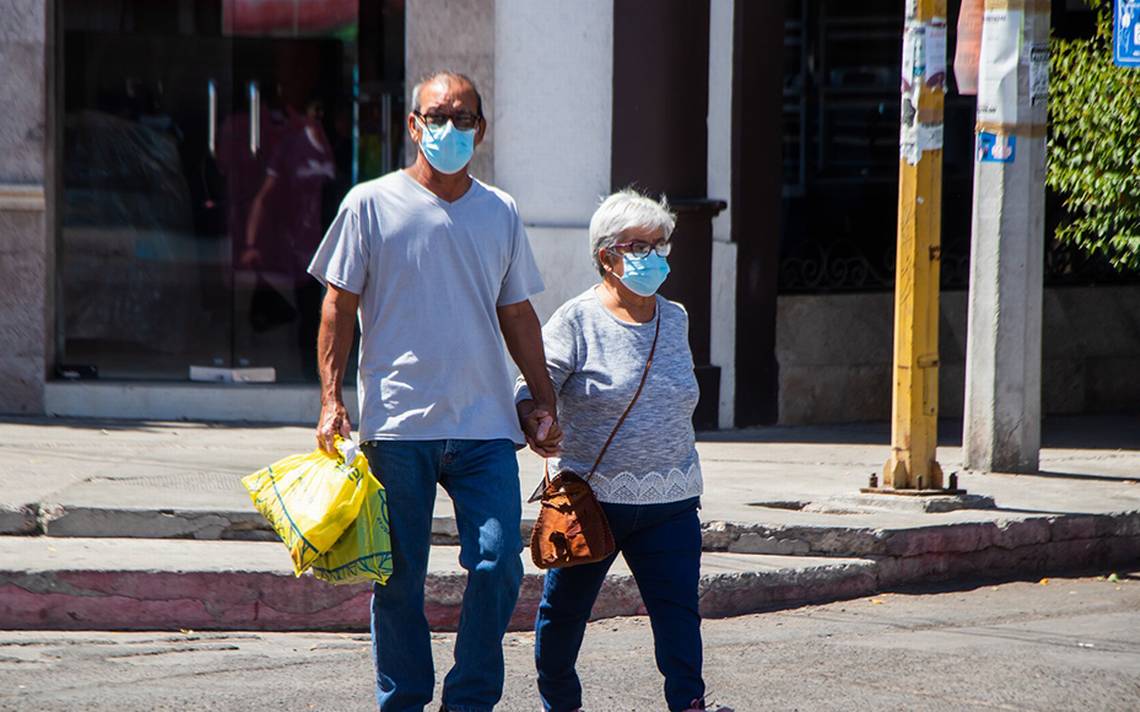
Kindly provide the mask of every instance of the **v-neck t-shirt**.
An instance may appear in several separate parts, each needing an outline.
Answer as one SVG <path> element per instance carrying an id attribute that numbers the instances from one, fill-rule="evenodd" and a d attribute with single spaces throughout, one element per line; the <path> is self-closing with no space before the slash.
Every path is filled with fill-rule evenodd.
<path id="1" fill-rule="evenodd" d="M 358 185 L 348 193 L 307 270 L 321 282 L 360 295 L 359 316 L 361 332 L 358 378 L 360 440 L 508 439 L 524 443 L 512 397 L 512 382 L 495 308 L 525 301 L 544 288 L 515 202 L 507 193 L 474 179 L 469 190 L 453 203 L 442 199 L 401 170 Z"/>

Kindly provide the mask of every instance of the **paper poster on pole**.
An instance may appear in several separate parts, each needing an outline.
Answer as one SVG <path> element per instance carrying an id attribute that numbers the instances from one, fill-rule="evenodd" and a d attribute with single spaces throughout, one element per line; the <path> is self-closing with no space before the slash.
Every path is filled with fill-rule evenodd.
<path id="1" fill-rule="evenodd" d="M 932 89 L 944 90 L 947 66 L 947 26 L 944 18 L 934 18 L 926 27 L 926 61 L 924 81 L 927 88 Z"/>
<path id="2" fill-rule="evenodd" d="M 906 23 L 904 31 L 901 85 L 900 159 L 911 165 L 917 165 L 925 152 L 939 150 L 943 148 L 943 123 L 931 124 L 922 123 L 919 116 L 920 95 L 926 92 L 943 92 L 945 88 L 947 58 L 946 21 L 942 18 L 935 18 L 926 24 L 910 17 Z"/>
<path id="3" fill-rule="evenodd" d="M 957 44 L 954 62 L 955 82 L 961 95 L 977 95 L 979 61 L 984 5 L 984 0 L 962 0 L 957 30 Z"/>
<path id="4" fill-rule="evenodd" d="M 1049 50 L 1048 45 L 1034 45 L 1029 48 L 1029 84 L 1031 104 L 1035 106 L 1048 99 L 1049 89 Z"/>
<path id="5" fill-rule="evenodd" d="M 1002 9 L 986 11 L 983 17 L 983 27 L 978 86 L 978 121 L 993 124 L 1017 124 L 1017 98 L 1018 68 L 1024 19 L 1024 13 L 1019 10 Z"/>
<path id="6" fill-rule="evenodd" d="M 1013 163 L 1016 158 L 1016 136 L 997 134 L 990 132 L 980 132 L 977 139 L 977 158 L 979 162 L 988 163 Z"/>

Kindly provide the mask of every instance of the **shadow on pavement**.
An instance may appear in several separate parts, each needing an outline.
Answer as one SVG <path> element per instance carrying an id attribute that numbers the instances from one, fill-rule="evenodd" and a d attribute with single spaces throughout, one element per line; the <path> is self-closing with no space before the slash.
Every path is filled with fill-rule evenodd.
<path id="1" fill-rule="evenodd" d="M 1140 414 L 1114 414 L 1106 415 L 1053 416 L 1045 418 L 1042 427 L 1042 447 L 1056 449 L 1140 450 Z M 885 422 L 830 425 L 802 426 L 763 426 L 729 430 L 698 432 L 698 441 L 722 442 L 882 445 L 888 447 L 890 440 L 890 424 Z M 939 447 L 960 447 L 962 443 L 962 420 L 954 418 L 939 419 Z"/>
<path id="2" fill-rule="evenodd" d="M 1040 471 L 1035 473 L 1016 475 L 1017 476 L 1039 478 L 1048 478 L 1072 480 L 1098 481 L 1119 483 L 1130 482 L 1134 482 L 1140 477 L 1140 473 L 1123 474 L 1115 475 L 1093 474 L 1063 472 L 1051 471 Z M 1007 473 L 988 473 L 1001 476 Z"/>
<path id="3" fill-rule="evenodd" d="M 180 420 L 168 421 L 98 418 L 67 418 L 44 416 L 29 417 L 7 416 L 0 416 L 0 424 L 42 427 L 63 427 L 87 430 L 154 432 L 160 429 L 173 426 L 182 427 L 188 426 L 222 430 L 233 429 L 274 429 L 286 427 L 315 427 L 315 423 L 287 423 L 244 421 L 200 421 Z"/>

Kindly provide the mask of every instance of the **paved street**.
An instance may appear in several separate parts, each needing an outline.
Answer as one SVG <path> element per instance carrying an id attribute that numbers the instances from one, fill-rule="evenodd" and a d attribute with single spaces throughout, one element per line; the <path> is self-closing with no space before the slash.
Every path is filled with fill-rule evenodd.
<path id="1" fill-rule="evenodd" d="M 707 675 L 712 698 L 741 712 L 761 710 L 1140 710 L 1140 574 L 1120 573 L 1119 582 L 1093 578 L 971 585 L 955 590 L 924 589 L 705 623 Z M 0 710 L 217 710 L 371 710 L 367 636 L 320 634 L 136 634 L 0 632 Z M 586 708 L 595 711 L 659 711 L 659 679 L 653 665 L 647 619 L 625 618 L 592 623 L 580 668 L 586 680 Z M 507 712 L 538 709 L 531 676 L 532 635 L 515 634 L 507 639 L 507 694 L 500 710 Z M 436 663 L 442 677 L 454 637 L 449 634 L 435 635 Z"/>

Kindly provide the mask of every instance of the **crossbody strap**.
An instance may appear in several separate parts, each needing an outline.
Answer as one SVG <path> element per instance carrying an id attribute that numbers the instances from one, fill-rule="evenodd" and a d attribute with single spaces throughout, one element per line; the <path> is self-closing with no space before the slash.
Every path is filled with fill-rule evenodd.
<path id="1" fill-rule="evenodd" d="M 647 379 L 650 368 L 653 362 L 661 325 L 661 311 L 660 304 L 658 304 L 656 325 L 654 339 L 643 372 L 639 385 L 631 401 L 615 425 L 609 437 L 602 448 L 593 466 L 583 479 L 587 481 L 593 476 L 617 433 L 631 411 L 641 394 Z"/>

